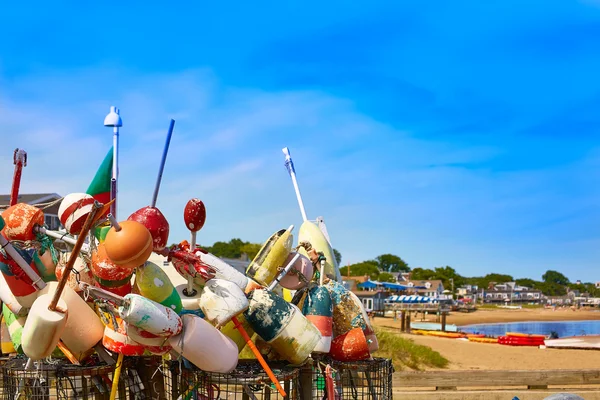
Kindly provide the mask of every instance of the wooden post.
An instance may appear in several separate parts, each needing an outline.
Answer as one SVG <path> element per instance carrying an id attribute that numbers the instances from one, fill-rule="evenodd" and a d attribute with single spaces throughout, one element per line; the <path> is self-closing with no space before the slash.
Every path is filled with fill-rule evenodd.
<path id="1" fill-rule="evenodd" d="M 409 333 L 411 332 L 411 315 L 410 311 L 407 311 L 406 314 L 406 332 Z"/>
<path id="2" fill-rule="evenodd" d="M 404 310 L 402 310 L 400 311 L 401 325 L 401 331 L 404 332 L 405 332 L 406 329 L 404 328 L 406 327 L 405 320 L 405 314 L 406 314 Z"/>
<path id="3" fill-rule="evenodd" d="M 441 329 L 444 333 L 446 330 L 446 317 L 447 313 L 446 312 L 442 312 L 441 319 Z"/>
<path id="4" fill-rule="evenodd" d="M 308 359 L 310 360 L 301 368 L 300 373 L 300 388 L 301 394 L 300 398 L 305 399 L 309 399 L 313 398 L 313 363 L 312 359 Z M 289 394 L 289 390 L 285 392 Z"/>

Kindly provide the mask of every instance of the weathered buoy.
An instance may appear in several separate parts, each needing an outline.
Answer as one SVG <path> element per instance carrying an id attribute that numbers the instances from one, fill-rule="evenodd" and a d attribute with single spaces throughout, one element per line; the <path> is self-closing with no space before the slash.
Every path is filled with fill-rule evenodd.
<path id="1" fill-rule="evenodd" d="M 18 303 L 26 309 L 30 309 L 37 298 L 37 293 L 32 281 L 25 273 L 16 262 L 0 250 L 0 270 L 8 288 Z M 32 251 L 27 251 L 14 247 L 17 252 L 34 270 L 37 273 L 36 267 L 32 257 Z"/>
<path id="2" fill-rule="evenodd" d="M 166 337 L 176 335 L 180 333 L 182 328 L 182 322 L 179 316 L 170 308 L 139 295 L 134 294 L 124 295 L 124 303 L 118 308 L 121 318 L 130 326 L 134 326 L 153 335 Z"/>
<path id="3" fill-rule="evenodd" d="M 197 198 L 193 198 L 188 201 L 184 209 L 184 222 L 188 230 L 195 232 L 199 231 L 203 227 L 206 220 L 206 209 L 204 204 L 201 200 Z"/>
<path id="4" fill-rule="evenodd" d="M 232 282 L 242 289 L 245 289 L 248 284 L 248 277 L 247 277 L 236 269 L 218 257 L 201 248 L 197 248 L 195 253 L 200 259 L 204 263 L 216 270 L 215 274 L 215 278 L 226 280 Z"/>
<path id="5" fill-rule="evenodd" d="M 291 290 L 298 290 L 306 286 L 311 281 L 313 274 L 313 265 L 309 258 L 303 255 L 301 255 L 294 263 L 291 270 L 284 276 L 280 280 L 280 285 L 284 288 Z M 294 256 L 299 253 L 293 252 L 292 251 L 282 265 L 286 265 L 293 260 Z"/>
<path id="6" fill-rule="evenodd" d="M 182 311 L 182 301 L 174 286 L 166 273 L 157 265 L 151 262 L 148 262 L 137 268 L 135 281 L 141 295 L 172 309 L 178 314 Z"/>
<path id="7" fill-rule="evenodd" d="M 318 329 L 311 323 L 307 319 L 295 305 L 288 303 L 282 298 L 264 289 L 256 289 L 249 294 L 249 308 L 245 313 L 245 317 L 259 336 L 275 349 L 280 356 L 293 364 L 301 364 L 307 359 L 321 339 Z"/>
<path id="8" fill-rule="evenodd" d="M 310 221 L 305 221 L 300 227 L 298 234 L 298 242 L 309 242 L 314 250 L 319 253 L 322 253 L 326 259 L 325 268 L 325 275 L 330 278 L 339 282 L 341 281 L 341 277 L 335 256 L 332 248 L 321 230 L 317 225 Z M 299 251 L 302 255 L 309 256 L 304 248 L 300 248 Z"/>
<path id="9" fill-rule="evenodd" d="M 268 286 L 275 278 L 278 274 L 278 268 L 284 265 L 287 258 L 291 250 L 293 239 L 292 231 L 293 225 L 286 230 L 280 230 L 273 234 L 265 243 L 247 268 L 246 275 L 263 286 Z"/>
<path id="10" fill-rule="evenodd" d="M 22 333 L 27 317 L 25 316 L 18 316 L 11 312 L 5 303 L 2 307 L 2 312 L 3 320 L 6 324 L 10 337 L 11 342 L 17 353 L 23 354 L 22 345 Z"/>
<path id="11" fill-rule="evenodd" d="M 0 323 L 0 349 L 3 354 L 7 354 L 16 353 L 16 349 L 15 349 L 10 336 L 7 324 L 3 316 Z"/>
<path id="12" fill-rule="evenodd" d="M 169 343 L 175 351 L 203 371 L 221 373 L 228 373 L 234 370 L 237 365 L 238 359 L 238 347 L 232 340 L 224 335 L 209 323 L 198 317 L 193 315 L 186 314 L 182 316 L 184 328 L 181 334 L 169 338 Z"/>
<path id="13" fill-rule="evenodd" d="M 67 281 L 67 285 L 76 292 L 81 292 L 81 288 L 79 287 L 78 280 L 93 285 L 95 280 L 93 274 L 88 266 L 80 256 L 75 262 L 73 269 L 73 273 L 70 274 Z M 63 275 L 64 269 L 70 253 L 64 253 L 65 255 L 59 259 L 55 272 L 57 280 L 61 280 Z"/>
<path id="14" fill-rule="evenodd" d="M 154 355 L 163 355 L 169 352 L 172 348 L 168 342 L 168 337 L 152 335 L 130 324 L 126 324 L 126 331 L 128 336 L 136 342 L 144 346 L 145 346 L 146 350 Z"/>
<path id="15" fill-rule="evenodd" d="M 32 306 L 27 318 L 22 335 L 22 347 L 25 354 L 33 360 L 39 360 L 50 356 L 57 345 L 61 335 L 65 328 L 67 321 L 67 303 L 61 299 L 58 303 L 58 308 L 65 312 L 48 310 L 52 300 L 52 295 L 44 294 L 38 297 Z"/>
<path id="16" fill-rule="evenodd" d="M 61 294 L 61 301 L 64 301 L 67 305 L 69 316 L 73 316 L 73 318 L 67 318 L 66 326 L 60 338 L 73 355 L 81 361 L 98 342 L 102 339 L 103 331 L 103 325 L 99 318 L 86 302 L 70 287 L 67 284 Z M 47 286 L 38 293 L 45 295 L 53 296 L 58 286 L 58 282 L 48 282 Z"/>
<path id="17" fill-rule="evenodd" d="M 331 347 L 332 335 L 332 320 L 333 308 L 329 292 L 324 286 L 316 286 L 308 291 L 307 298 L 303 305 L 303 313 L 310 322 L 318 329 L 321 334 L 321 339 L 313 351 L 317 353 L 329 353 Z"/>
<path id="18" fill-rule="evenodd" d="M 187 284 L 178 284 L 175 288 L 180 297 L 182 302 L 182 306 L 184 310 L 195 311 L 200 309 L 198 302 L 202 294 L 203 288 L 193 284 L 192 293 L 194 294 L 190 296 Z"/>
<path id="19" fill-rule="evenodd" d="M 35 264 L 36 268 L 44 282 L 54 281 L 57 280 L 56 272 L 56 268 L 58 259 L 56 261 L 54 258 L 51 251 L 48 249 L 41 253 L 36 250 L 33 254 L 33 260 Z"/>
<path id="20" fill-rule="evenodd" d="M 247 343 L 240 331 L 236 328 L 234 323 L 231 321 L 226 324 L 220 329 L 221 333 L 233 340 L 238 347 L 238 352 L 240 352 L 246 347 Z M 237 316 L 238 321 L 250 337 L 254 336 L 254 331 L 252 327 L 245 317 L 243 313 Z"/>
<path id="21" fill-rule="evenodd" d="M 81 232 L 87 216 L 91 213 L 95 199 L 87 193 L 73 193 L 64 197 L 59 207 L 58 214 L 59 219 L 67 231 L 68 232 L 73 235 L 77 235 Z"/>
<path id="22" fill-rule="evenodd" d="M 231 282 L 215 278 L 208 281 L 205 286 L 201 297 L 199 301 L 199 305 L 205 315 L 207 320 L 218 327 L 222 326 L 229 322 L 234 317 L 246 310 L 249 305 L 248 300 L 241 288 Z"/>
<path id="23" fill-rule="evenodd" d="M 30 294 L 30 298 L 25 300 L 25 304 L 26 303 L 30 305 L 26 307 L 13 295 L 7 283 L 3 273 L 0 273 L 0 301 L 13 313 L 19 316 L 26 316 L 31 306 L 37 297 L 37 293 Z"/>
<path id="24" fill-rule="evenodd" d="M 333 331 L 334 337 L 342 335 L 354 328 L 366 329 L 366 323 L 362 311 L 362 303 L 347 289 L 341 284 L 333 280 L 329 280 L 324 286 L 329 292 L 333 305 Z"/>
<path id="25" fill-rule="evenodd" d="M 148 206 L 140 209 L 131 214 L 128 218 L 129 221 L 135 221 L 140 223 L 147 228 L 151 235 L 153 240 L 153 250 L 159 252 L 166 247 L 168 240 L 170 227 L 168 221 L 159 209 L 155 207 Z"/>
<path id="26" fill-rule="evenodd" d="M 124 267 L 135 268 L 147 261 L 153 250 L 153 239 L 150 233 L 146 227 L 140 223 L 135 221 L 123 221 L 119 223 L 120 230 L 113 226 L 108 232 L 105 239 L 104 244 L 107 256 L 117 265 Z"/>
<path id="27" fill-rule="evenodd" d="M 44 226 L 44 214 L 42 210 L 36 207 L 23 203 L 19 203 L 6 209 L 2 214 L 2 216 L 5 222 L 5 226 L 2 232 L 7 239 L 19 241 L 27 241 L 35 239 L 34 227 L 37 225 Z"/>
<path id="28" fill-rule="evenodd" d="M 127 335 L 127 327 L 123 320 L 117 317 L 117 329 L 113 329 L 111 325 L 106 325 L 104 329 L 104 334 L 102 340 L 102 345 L 111 352 L 121 354 L 125 356 L 142 356 L 151 355 L 151 353 L 147 350 L 145 346 L 135 341 Z"/>
<path id="29" fill-rule="evenodd" d="M 95 280 L 99 283 L 102 288 L 118 288 L 122 287 L 130 282 L 134 271 L 135 270 L 126 266 L 117 265 L 106 253 L 106 248 L 104 244 L 99 244 L 96 250 L 92 252 L 91 263 L 90 267 Z"/>
<path id="30" fill-rule="evenodd" d="M 367 341 L 363 331 L 361 328 L 355 328 L 342 335 L 335 337 L 331 344 L 331 349 L 330 356 L 336 360 L 347 362 L 354 361 L 365 360 L 370 358 Z"/>
<path id="31" fill-rule="evenodd" d="M 372 353 L 376 352 L 379 348 L 379 344 L 376 335 L 364 306 L 364 305 L 360 300 L 356 294 L 350 291 L 351 296 L 354 300 L 354 302 L 360 305 L 362 315 L 365 322 L 365 326 L 363 330 L 367 341 L 369 352 Z"/>

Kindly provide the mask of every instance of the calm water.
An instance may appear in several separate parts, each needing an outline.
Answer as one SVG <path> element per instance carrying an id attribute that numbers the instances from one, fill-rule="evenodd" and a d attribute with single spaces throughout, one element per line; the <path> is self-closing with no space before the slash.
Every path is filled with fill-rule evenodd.
<path id="1" fill-rule="evenodd" d="M 471 333 L 481 333 L 494 337 L 503 336 L 507 332 L 515 332 L 531 334 L 537 334 L 550 335 L 552 331 L 557 333 L 559 338 L 586 335 L 600 335 L 600 320 L 594 321 L 571 321 L 549 322 L 521 322 L 509 323 L 487 324 L 481 324 L 461 326 L 459 330 Z"/>

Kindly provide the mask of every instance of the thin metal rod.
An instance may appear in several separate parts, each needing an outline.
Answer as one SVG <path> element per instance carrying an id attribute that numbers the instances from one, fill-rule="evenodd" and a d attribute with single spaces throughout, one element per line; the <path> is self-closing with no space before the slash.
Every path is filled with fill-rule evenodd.
<path id="1" fill-rule="evenodd" d="M 289 148 L 286 147 L 281 150 L 285 155 L 286 160 L 285 165 L 292 179 L 293 184 L 304 223 L 308 220 L 307 217 L 302 199 L 297 182 L 296 177 L 295 170 L 292 159 L 290 153 Z"/>
<path id="2" fill-rule="evenodd" d="M 121 230 L 121 227 L 116 219 L 113 214 L 109 214 L 108 213 L 107 218 L 110 222 L 117 232 Z"/>
<path id="3" fill-rule="evenodd" d="M 163 173 L 167 155 L 174 127 L 175 120 L 171 119 L 165 145 L 163 152 L 158 175 L 153 196 L 152 200 L 151 207 L 155 207 L 156 205 L 158 195 L 162 178 Z"/>
<path id="4" fill-rule="evenodd" d="M 268 291 L 272 291 L 277 285 L 284 276 L 290 271 L 293 266 L 293 265 L 300 256 L 300 253 L 297 253 L 281 272 L 275 279 L 267 288 Z"/>
<path id="5" fill-rule="evenodd" d="M 119 174 L 118 165 L 119 143 L 119 127 L 114 126 L 113 131 L 113 165 L 112 169 L 111 190 L 111 200 L 115 200 L 114 201 L 111 206 L 111 212 L 116 218 L 117 214 L 117 205 L 118 183 L 118 172 Z"/>

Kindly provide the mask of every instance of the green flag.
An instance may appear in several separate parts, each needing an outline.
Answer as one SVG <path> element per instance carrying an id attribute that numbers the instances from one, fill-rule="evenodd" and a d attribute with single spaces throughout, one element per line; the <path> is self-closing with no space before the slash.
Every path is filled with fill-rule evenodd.
<path id="1" fill-rule="evenodd" d="M 111 147 L 99 168 L 86 193 L 89 194 L 101 203 L 105 204 L 110 201 L 110 193 L 112 173 L 113 153 L 113 148 Z"/>

